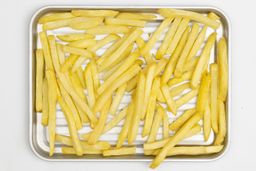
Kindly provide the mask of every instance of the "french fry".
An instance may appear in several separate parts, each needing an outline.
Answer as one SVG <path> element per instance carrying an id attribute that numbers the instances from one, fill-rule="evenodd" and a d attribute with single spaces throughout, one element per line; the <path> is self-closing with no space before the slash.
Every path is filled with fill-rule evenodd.
<path id="1" fill-rule="evenodd" d="M 69 28 L 70 27 L 73 29 L 80 30 L 84 30 L 92 28 L 102 24 L 103 23 L 103 19 L 105 18 L 101 17 L 95 17 L 93 18 L 84 18 L 84 20 L 78 21 L 74 21 L 69 24 Z"/>
<path id="2" fill-rule="evenodd" d="M 213 29 L 217 29 L 219 27 L 220 23 L 201 14 L 195 12 L 189 11 L 181 10 L 166 8 L 162 8 L 157 11 L 163 16 L 166 17 L 176 17 L 178 16 L 188 18 L 204 24 L 209 26 L 213 28 Z"/>
<path id="3" fill-rule="evenodd" d="M 208 97 L 205 108 L 203 115 L 204 116 L 203 119 L 203 124 L 204 140 L 207 141 L 208 141 L 210 135 L 211 129 L 211 115 L 210 110 L 209 99 Z"/>
<path id="4" fill-rule="evenodd" d="M 80 40 L 93 39 L 95 38 L 95 36 L 90 34 L 80 33 L 68 33 L 70 34 L 57 35 L 56 37 L 61 40 L 67 42 L 71 42 Z"/>
<path id="5" fill-rule="evenodd" d="M 190 83 L 186 82 L 188 83 L 181 84 L 173 88 L 171 88 L 170 93 L 171 96 L 174 97 L 178 95 L 184 91 L 185 90 L 189 88 L 190 88 Z"/>
<path id="6" fill-rule="evenodd" d="M 168 81 L 168 86 L 172 87 L 173 86 L 175 85 L 191 79 L 193 72 L 192 71 L 188 71 L 184 73 L 181 77 L 177 78 L 172 78 L 172 79 Z"/>
<path id="7" fill-rule="evenodd" d="M 144 58 L 146 61 L 147 65 L 148 65 L 154 62 L 153 55 L 152 53 L 149 53 L 145 55 Z"/>
<path id="8" fill-rule="evenodd" d="M 206 109 L 205 105 L 206 106 L 209 95 L 210 84 L 210 80 L 211 78 L 209 74 L 205 73 L 202 78 L 202 79 L 199 90 L 197 101 L 196 107 L 198 112 L 202 114 L 203 114 L 204 111 L 205 113 L 205 107 Z"/>
<path id="9" fill-rule="evenodd" d="M 175 68 L 178 60 L 178 58 L 184 47 L 188 37 L 190 28 L 188 25 L 182 36 L 173 54 L 169 60 L 166 67 L 164 71 L 161 79 L 161 83 L 164 84 L 170 79 L 173 74 Z"/>
<path id="10" fill-rule="evenodd" d="M 67 27 L 72 23 L 76 23 L 86 21 L 87 19 L 83 17 L 73 17 L 75 18 L 70 18 L 59 20 L 49 22 L 45 23 L 44 23 L 42 27 L 44 31 L 58 29 L 58 28 Z"/>
<path id="11" fill-rule="evenodd" d="M 97 142 L 103 131 L 105 123 L 106 123 L 107 118 L 110 105 L 111 101 L 108 101 L 102 109 L 100 115 L 99 120 L 97 124 L 91 133 L 88 139 L 88 144 L 95 144 Z"/>
<path id="12" fill-rule="evenodd" d="M 169 136 L 169 120 L 168 115 L 165 110 L 163 116 L 163 122 L 162 120 L 163 126 L 163 138 L 168 138 Z"/>
<path id="13" fill-rule="evenodd" d="M 87 97 L 88 103 L 90 107 L 90 108 L 94 108 L 93 107 L 95 104 L 96 100 L 93 81 L 91 70 L 91 64 L 88 64 L 88 65 L 85 70 L 84 72 L 84 76 L 86 84 L 88 95 Z"/>
<path id="14" fill-rule="evenodd" d="M 163 31 L 167 28 L 172 21 L 174 19 L 170 18 L 165 19 L 162 23 L 161 23 L 157 29 L 153 34 L 145 45 L 141 52 L 142 56 L 144 56 L 149 53 L 152 48 L 158 40 Z"/>
<path id="15" fill-rule="evenodd" d="M 179 130 L 182 125 L 190 118 L 195 114 L 196 110 L 194 107 L 193 109 L 189 109 L 184 112 L 181 116 L 169 125 L 169 129 L 173 131 L 175 131 Z"/>
<path id="16" fill-rule="evenodd" d="M 43 126 L 47 126 L 48 124 L 49 113 L 48 100 L 48 89 L 47 80 L 48 79 L 44 78 L 43 83 L 42 92 L 43 90 L 42 97 L 43 102 L 42 107 L 42 118 L 41 123 Z"/>
<path id="17" fill-rule="evenodd" d="M 154 121 L 153 121 L 151 129 L 148 137 L 147 142 L 152 142 L 156 140 L 156 137 L 161 124 L 162 123 L 165 112 L 163 108 L 159 105 L 157 107 L 157 111 L 154 116 Z"/>
<path id="18" fill-rule="evenodd" d="M 76 71 L 76 73 L 79 79 L 81 84 L 84 89 L 86 88 L 85 83 L 85 81 L 82 67 L 79 67 Z"/>
<path id="19" fill-rule="evenodd" d="M 60 67 L 59 58 L 56 45 L 55 37 L 53 35 L 49 35 L 51 36 L 48 36 L 48 40 L 51 54 L 53 64 L 55 72 L 58 74 L 60 71 Z"/>
<path id="20" fill-rule="evenodd" d="M 96 40 L 92 39 L 83 39 L 79 40 L 73 41 L 68 44 L 68 46 L 72 47 L 81 48 L 87 48 L 96 44 Z"/>
<path id="21" fill-rule="evenodd" d="M 83 150 L 78 136 L 77 129 L 75 124 L 75 120 L 71 110 L 70 109 L 67 105 L 62 98 L 63 97 L 59 97 L 58 100 L 58 102 L 60 105 L 67 121 L 70 135 L 72 140 L 72 143 L 77 155 L 80 156 L 83 154 Z"/>
<path id="22" fill-rule="evenodd" d="M 143 98 L 145 81 L 145 76 L 141 71 L 139 74 L 138 81 L 138 85 L 136 89 L 135 101 L 134 104 L 134 110 L 132 118 L 133 118 L 132 121 L 133 124 L 129 126 L 131 126 L 129 130 L 128 139 L 128 144 L 132 144 L 136 138 L 138 131 L 139 124 L 142 110 L 141 105 L 142 107 L 143 101 L 141 99 L 142 96 Z"/>
<path id="23" fill-rule="evenodd" d="M 168 30 L 168 32 L 167 32 L 161 45 L 157 52 L 156 57 L 156 59 L 160 59 L 164 56 L 166 51 L 172 40 L 178 27 L 181 20 L 180 16 L 179 18 L 178 16 L 177 19 L 176 17 Z"/>
<path id="24" fill-rule="evenodd" d="M 153 85 L 151 90 L 149 99 L 147 108 L 145 121 L 143 130 L 142 135 L 143 137 L 148 135 L 150 131 L 152 123 L 153 123 L 153 119 L 155 111 L 156 103 L 156 99 L 158 90 L 160 87 L 160 78 L 158 77 L 156 77 L 153 82 Z"/>
<path id="25" fill-rule="evenodd" d="M 196 114 L 186 122 L 176 133 L 173 137 L 173 138 L 168 141 L 165 145 L 159 152 L 156 157 L 152 162 L 150 166 L 152 168 L 156 168 L 165 158 L 170 151 L 174 149 L 172 148 L 179 142 L 183 139 L 184 135 L 186 135 L 189 131 L 202 117 L 200 114 Z"/>
<path id="26" fill-rule="evenodd" d="M 94 88 L 95 96 L 97 96 L 97 92 L 96 94 L 98 87 L 99 89 L 100 84 L 100 81 L 99 80 L 97 66 L 95 60 L 92 59 L 90 63 L 91 71 L 92 78 L 93 80 L 93 84 Z"/>
<path id="27" fill-rule="evenodd" d="M 94 112 L 98 112 L 104 105 L 109 99 L 114 91 L 123 84 L 130 80 L 132 78 L 139 72 L 141 68 L 136 64 L 134 64 L 134 65 L 129 68 L 131 69 L 129 69 L 117 78 L 115 82 L 114 82 L 109 86 L 108 91 L 104 91 L 104 93 L 100 94 L 99 97 L 98 97 L 94 107 Z"/>
<path id="28" fill-rule="evenodd" d="M 219 118 L 218 113 L 218 101 L 217 103 L 218 95 L 218 65 L 216 64 L 211 64 L 210 67 L 211 84 L 210 87 L 210 100 L 211 122 L 212 128 L 215 133 L 218 133 L 218 122 Z"/>
<path id="29" fill-rule="evenodd" d="M 155 20 L 157 19 L 156 15 L 147 13 L 143 14 L 145 13 L 130 13 L 122 12 L 124 13 L 119 13 L 116 18 L 125 19 L 130 19 L 134 20 L 132 19 L 139 20 Z"/>
<path id="30" fill-rule="evenodd" d="M 64 63 L 65 64 L 62 64 L 61 68 L 61 72 L 63 72 L 63 73 L 68 71 L 79 57 L 78 55 L 70 54 L 71 55 L 67 58 L 66 59 Z"/>
<path id="31" fill-rule="evenodd" d="M 72 71 L 74 74 L 80 67 L 81 69 L 81 67 L 85 62 L 87 59 L 85 56 L 79 56 L 73 64 L 71 72 Z"/>
<path id="32" fill-rule="evenodd" d="M 121 34 L 128 33 L 130 31 L 129 27 L 125 26 L 109 25 L 104 25 L 100 26 L 97 26 L 86 30 L 86 33 L 95 35 L 108 34 Z"/>
<path id="33" fill-rule="evenodd" d="M 199 28 L 200 28 L 198 24 L 196 23 L 194 23 L 192 28 L 187 41 L 180 56 L 176 66 L 174 74 L 176 77 L 180 77 L 184 71 L 184 66 L 187 59 L 187 57 L 196 39 L 199 32 Z"/>
<path id="34" fill-rule="evenodd" d="M 130 92 L 136 88 L 137 84 L 137 76 L 135 76 L 135 77 L 131 79 L 128 83 L 126 91 L 129 92 Z"/>
<path id="35" fill-rule="evenodd" d="M 172 41 L 166 51 L 166 54 L 171 56 L 172 55 L 180 40 L 182 36 L 182 35 L 186 29 L 188 25 L 189 21 L 189 19 L 187 18 L 183 18 L 179 25 L 179 26 L 172 40 Z"/>
<path id="36" fill-rule="evenodd" d="M 181 107 L 183 105 L 188 102 L 192 99 L 198 95 L 199 88 L 195 88 L 197 89 L 193 89 L 189 92 L 183 95 L 178 99 L 175 101 L 177 108 Z"/>
<path id="37" fill-rule="evenodd" d="M 53 70 L 54 68 L 53 69 L 53 64 L 52 62 L 50 50 L 47 36 L 46 32 L 43 31 L 39 33 L 40 40 L 42 45 L 43 54 L 45 62 L 46 69 L 50 69 Z"/>
<path id="38" fill-rule="evenodd" d="M 42 24 L 53 21 L 72 18 L 76 17 L 69 12 L 63 12 L 61 13 L 51 13 L 44 15 L 39 19 L 38 23 L 41 24 Z"/>
<path id="39" fill-rule="evenodd" d="M 112 103 L 110 107 L 109 113 L 113 115 L 115 115 L 119 105 L 125 92 L 127 85 L 127 83 L 124 84 L 116 90 L 115 96 L 114 97 L 112 101 Z"/>
<path id="40" fill-rule="evenodd" d="M 42 49 L 38 49 L 36 52 L 36 111 L 38 112 L 42 111 L 43 105 L 43 86 L 44 70 L 44 58 Z"/>
<path id="41" fill-rule="evenodd" d="M 87 50 L 80 48 L 72 47 L 64 45 L 63 47 L 63 51 L 67 53 L 70 53 L 71 54 L 84 56 L 88 58 L 92 58 L 93 57 L 91 52 Z"/>
<path id="42" fill-rule="evenodd" d="M 228 89 L 228 61 L 227 44 L 225 39 L 224 37 L 219 40 L 217 48 L 217 60 L 219 72 L 219 97 L 223 102 L 226 101 Z"/>
<path id="43" fill-rule="evenodd" d="M 146 21 L 142 21 L 137 19 L 129 19 L 113 18 L 106 18 L 105 20 L 105 24 L 108 25 L 122 25 L 126 26 L 139 27 L 144 27 L 146 23 Z"/>
<path id="44" fill-rule="evenodd" d="M 184 67 L 184 72 L 190 71 L 195 69 L 193 68 L 197 67 L 196 66 L 199 60 L 199 57 L 196 57 L 192 59 L 188 62 L 187 61 Z"/>
<path id="45" fill-rule="evenodd" d="M 83 154 L 86 154 L 84 155 L 89 154 L 102 154 L 103 151 L 102 150 L 94 149 L 92 147 L 88 148 L 84 149 L 86 148 L 83 149 Z M 75 154 L 75 151 L 73 147 L 67 147 L 63 146 L 62 148 L 61 146 L 61 150 L 63 154 Z"/>
<path id="46" fill-rule="evenodd" d="M 71 82 L 74 88 L 74 89 L 81 99 L 86 100 L 85 93 L 84 95 L 84 90 L 82 84 L 81 84 L 79 79 L 76 73 L 69 72 L 69 79 Z"/>
<path id="47" fill-rule="evenodd" d="M 177 105 L 175 101 L 174 102 L 173 97 L 170 96 L 169 89 L 167 85 L 163 85 L 161 88 L 161 90 L 167 103 L 167 105 L 170 111 L 175 115 L 176 115 L 177 111 Z"/>
<path id="48" fill-rule="evenodd" d="M 111 56 L 109 56 L 108 60 L 107 60 L 102 64 L 102 68 L 103 70 L 108 67 L 117 60 L 118 60 L 118 59 L 126 49 L 127 48 L 142 34 L 142 30 L 138 28 L 136 29 L 134 29 L 131 33 L 119 47 Z"/>
<path id="49" fill-rule="evenodd" d="M 136 152 L 136 148 L 134 147 L 122 147 L 120 148 L 111 149 L 105 150 L 103 152 L 103 156 L 113 156 L 128 155 L 135 154 Z"/>
<path id="50" fill-rule="evenodd" d="M 142 37 L 138 37 L 135 42 L 136 42 L 136 46 L 137 45 L 139 50 L 141 51 L 143 48 L 145 44 L 145 42 L 143 38 Z"/>
<path id="51" fill-rule="evenodd" d="M 214 145 L 221 145 L 223 142 L 226 135 L 226 120 L 225 111 L 225 107 L 224 103 L 220 100 L 218 100 L 219 120 L 219 131 L 216 138 L 214 142 Z"/>
<path id="52" fill-rule="evenodd" d="M 162 92 L 161 89 L 159 89 L 157 95 L 157 101 L 161 102 L 162 103 L 166 103 L 166 101 Z"/>
<path id="53" fill-rule="evenodd" d="M 110 10 L 79 10 L 75 9 L 77 10 L 71 10 L 71 13 L 75 16 L 90 17 L 114 17 L 119 13 L 118 11 Z"/>
<path id="54" fill-rule="evenodd" d="M 115 34 L 111 34 L 107 36 L 100 40 L 99 39 L 95 45 L 92 45 L 87 49 L 93 52 L 95 52 L 102 47 L 108 44 L 109 43 L 110 43 L 119 39 L 121 38 L 117 35 Z"/>
<path id="55" fill-rule="evenodd" d="M 54 71 L 50 70 L 47 70 L 46 73 L 47 82 L 48 86 L 47 85 L 48 89 L 48 121 L 49 139 L 49 145 L 50 147 L 49 156 L 52 156 L 54 152 L 55 137 L 56 121 L 56 112 L 57 94 L 57 85 L 55 77 Z"/>
<path id="56" fill-rule="evenodd" d="M 210 56 L 210 52 L 214 45 L 216 37 L 216 33 L 214 32 L 209 36 L 207 41 L 202 52 L 199 60 L 193 73 L 191 81 L 191 85 L 193 88 L 197 87 L 200 81 L 205 68 L 205 65 L 208 64 Z"/>
<path id="57" fill-rule="evenodd" d="M 168 60 L 165 58 L 163 58 L 157 63 L 155 71 L 155 76 L 156 76 L 160 75 L 165 68 L 165 67 L 167 64 Z"/>
<path id="58" fill-rule="evenodd" d="M 141 119 L 144 119 L 146 114 L 148 104 L 150 95 L 153 82 L 155 70 L 156 68 L 156 64 L 153 63 L 152 65 L 148 66 L 149 67 L 146 73 L 145 89 L 144 94 L 144 103 L 142 107 L 142 110 Z"/>

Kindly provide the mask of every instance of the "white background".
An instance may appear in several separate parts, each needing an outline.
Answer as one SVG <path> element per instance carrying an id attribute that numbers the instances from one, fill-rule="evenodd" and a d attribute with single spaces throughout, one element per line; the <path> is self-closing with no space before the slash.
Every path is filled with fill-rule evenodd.
<path id="1" fill-rule="evenodd" d="M 256 116 L 255 109 L 256 103 L 255 98 L 256 76 L 256 60 L 255 51 L 256 47 L 255 38 L 255 28 L 256 24 L 255 15 L 255 1 L 251 0 L 218 0 L 132 0 L 74 0 L 17 0 L 1 0 L 0 21 L 0 57 L 1 61 L 0 66 L 0 124 L 0 171 L 25 170 L 54 170 L 71 171 L 80 170 L 118 170 L 127 171 L 129 170 L 138 171 L 148 170 L 148 162 L 45 162 L 35 156 L 30 149 L 28 141 L 28 67 L 28 36 L 29 22 L 32 15 L 38 8 L 47 5 L 143 5 L 210 5 L 218 7 L 225 11 L 228 15 L 232 24 L 232 94 L 231 145 L 224 157 L 216 161 L 210 162 L 165 162 L 157 170 L 188 170 L 188 169 L 200 171 L 221 170 L 227 170 L 231 169 L 238 170 L 256 170 L 255 156 L 256 150 Z"/>

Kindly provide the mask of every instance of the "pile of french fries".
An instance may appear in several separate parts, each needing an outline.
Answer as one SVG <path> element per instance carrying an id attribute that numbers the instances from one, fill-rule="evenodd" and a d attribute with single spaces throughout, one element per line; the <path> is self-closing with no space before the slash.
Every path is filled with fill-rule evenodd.
<path id="1" fill-rule="evenodd" d="M 110 10 L 73 10 L 69 12 L 51 13 L 45 15 L 39 19 L 39 24 L 42 28 L 38 36 L 42 46 L 36 50 L 36 111 L 41 113 L 42 118 L 41 123 L 49 130 L 49 156 L 54 155 L 55 142 L 62 143 L 62 154 L 75 154 L 79 156 L 90 154 L 100 154 L 104 156 L 127 155 L 136 155 L 135 139 L 139 136 L 145 137 L 145 141 L 143 145 L 145 155 L 156 156 L 149 167 L 156 168 L 167 156 L 182 155 L 201 155 L 221 152 L 226 134 L 226 110 L 225 105 L 228 89 L 228 59 L 227 44 L 225 38 L 221 36 L 218 41 L 216 31 L 220 25 L 219 17 L 212 12 L 206 15 L 190 11 L 171 9 L 160 9 L 155 13 L 129 13 Z M 202 127 L 205 141 L 208 140 L 211 130 L 215 133 L 215 139 L 213 144 L 208 146 L 177 146 L 183 139 L 194 136 L 200 132 Z M 69 136 L 56 134 L 56 107 L 58 103 L 68 123 Z M 119 124 L 123 119 L 124 123 L 115 145 L 100 140 L 101 136 Z M 185 105 L 193 98 L 197 98 L 195 106 L 187 110 L 174 121 L 169 123 L 169 115 L 176 115 L 181 106 Z M 142 36 L 144 27 L 151 22 L 159 19 L 161 17 L 161 22 L 146 41 Z M 49 31 L 67 27 L 71 28 L 75 32 L 59 35 L 49 34 Z M 131 94 L 131 101 L 120 110 L 120 104 L 124 96 Z M 79 134 L 79 130 L 86 124 L 90 125 L 91 131 L 85 134 Z M 152 51 L 163 34 L 165 36 L 154 54 Z M 215 48 L 217 53 L 215 60 L 210 63 L 210 56 Z M 143 122 L 143 129 L 142 134 L 138 134 L 138 127 Z M 157 139 L 157 133 L 162 128 L 162 139 Z M 106 49 L 102 54 L 98 56 L 98 50 Z M 107 122 L 109 114 L 113 116 L 111 121 Z M 95 38 L 100 35 L 104 35 L 100 40 Z M 208 30 L 212 31 L 211 35 L 206 34 Z M 190 91 L 184 94 L 185 89 Z M 203 125 L 198 124 L 202 121 Z"/>

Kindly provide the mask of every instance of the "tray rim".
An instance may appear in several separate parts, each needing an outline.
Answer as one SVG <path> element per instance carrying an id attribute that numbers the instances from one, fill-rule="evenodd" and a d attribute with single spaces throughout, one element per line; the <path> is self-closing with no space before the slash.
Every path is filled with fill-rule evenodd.
<path id="1" fill-rule="evenodd" d="M 163 162 L 176 161 L 182 162 L 185 161 L 212 161 L 217 160 L 224 156 L 228 152 L 230 148 L 231 132 L 231 99 L 232 101 L 231 92 L 232 92 L 231 85 L 232 74 L 231 76 L 232 65 L 231 67 L 232 62 L 231 55 L 232 57 L 231 44 L 231 24 L 230 19 L 224 11 L 218 7 L 210 5 L 133 5 L 135 6 L 129 5 L 47 5 L 41 7 L 34 12 L 30 20 L 29 25 L 29 88 L 29 137 L 28 135 L 30 148 L 35 155 L 39 158 L 45 161 L 72 162 L 72 161 L 81 162 L 89 162 L 106 161 L 104 162 L 111 161 L 131 161 L 135 162 L 142 161 L 150 161 L 153 159 L 147 158 L 134 159 L 124 158 L 120 159 L 112 158 L 103 158 L 99 159 L 81 158 L 64 159 L 48 158 L 41 155 L 37 150 L 34 144 L 33 139 L 33 89 L 32 91 L 33 85 L 33 80 L 32 76 L 33 72 L 32 65 L 33 67 L 33 48 L 32 50 L 33 44 L 33 25 L 38 15 L 42 12 L 46 10 L 53 9 L 78 9 L 82 8 L 93 9 L 114 9 L 112 8 L 118 9 L 118 8 L 122 9 L 126 8 L 131 9 L 139 9 L 143 8 L 148 9 L 165 8 L 188 9 L 193 9 L 198 10 L 202 9 L 207 10 L 212 10 L 216 11 L 221 14 L 227 24 L 228 37 L 226 38 L 228 43 L 228 72 L 229 77 L 228 84 L 229 91 L 228 92 L 227 109 L 226 107 L 227 118 L 226 122 L 228 123 L 227 129 L 228 131 L 225 144 L 223 149 L 221 152 L 217 153 L 215 157 L 210 158 L 204 157 L 206 158 L 166 158 Z"/>

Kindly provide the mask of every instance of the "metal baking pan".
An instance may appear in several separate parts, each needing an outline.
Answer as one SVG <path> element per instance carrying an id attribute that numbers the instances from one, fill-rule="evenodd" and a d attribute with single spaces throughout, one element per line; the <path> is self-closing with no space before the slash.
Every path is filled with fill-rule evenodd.
<path id="1" fill-rule="evenodd" d="M 108 157 L 104 157 L 100 155 L 85 155 L 80 157 L 73 155 L 65 155 L 61 154 L 60 144 L 56 144 L 55 153 L 51 158 L 48 154 L 49 148 L 47 129 L 42 126 L 40 122 L 41 120 L 41 114 L 36 112 L 34 107 L 35 99 L 35 51 L 40 45 L 37 39 L 38 39 L 37 34 L 40 30 L 37 23 L 40 17 L 45 14 L 51 12 L 58 12 L 69 11 L 72 9 L 110 9 L 129 12 L 156 12 L 157 9 L 162 8 L 172 8 L 190 10 L 202 13 L 215 12 L 220 18 L 221 24 L 220 28 L 216 30 L 218 37 L 225 36 L 228 42 L 229 82 L 229 91 L 226 105 L 227 121 L 227 135 L 225 139 L 223 150 L 216 154 L 192 156 L 177 156 L 169 157 L 164 161 L 208 161 L 220 158 L 228 148 L 230 141 L 230 126 L 231 92 L 231 71 L 230 28 L 230 22 L 227 16 L 219 9 L 214 7 L 202 6 L 127 6 L 48 6 L 38 9 L 31 19 L 29 31 L 29 109 L 29 142 L 33 152 L 41 159 L 49 161 L 148 161 L 152 160 L 152 156 L 145 156 L 143 153 L 143 149 L 142 145 L 139 145 L 143 140 L 139 135 L 135 143 L 138 144 L 136 147 L 136 155 L 128 156 Z M 184 140 L 179 144 L 188 145 L 209 145 L 213 143 L 214 135 L 212 132 L 208 141 L 206 142 L 203 141 L 203 131 L 200 134 Z M 57 133 L 65 135 L 68 134 L 67 126 L 63 115 L 59 109 L 57 112 L 57 125 L 56 129 Z M 121 127 L 117 127 L 111 130 L 100 138 L 114 144 Z M 155 30 L 161 19 L 147 25 L 144 31 L 149 33 Z M 183 110 L 190 107 L 196 103 L 195 99 L 180 108 L 176 117 L 177 117 L 181 114 Z M 83 133 L 88 132 L 90 126 L 84 126 L 84 128 L 78 132 Z M 67 32 L 67 30 L 52 31 L 50 34 L 55 34 L 61 32 Z M 211 60 L 213 61 L 216 52 L 213 51 L 211 55 Z M 170 116 L 170 121 L 175 120 L 175 116 Z M 128 101 L 124 99 L 123 106 Z M 159 132 L 157 136 L 160 136 L 161 132 Z M 121 126 L 122 122 L 118 125 Z"/>

